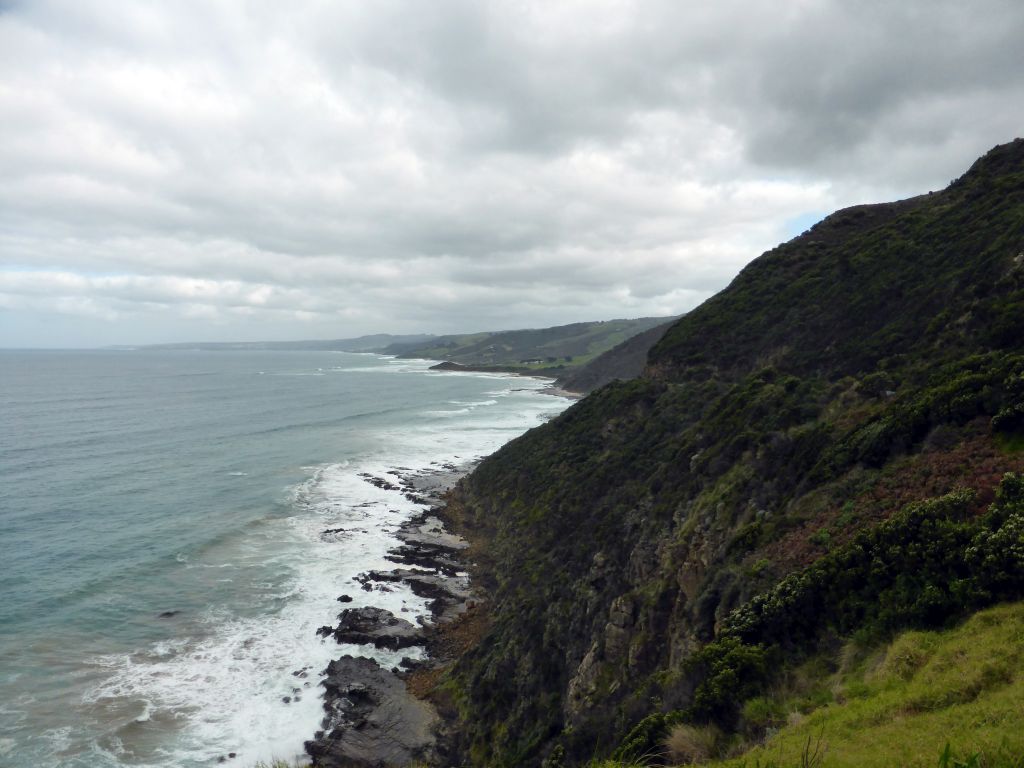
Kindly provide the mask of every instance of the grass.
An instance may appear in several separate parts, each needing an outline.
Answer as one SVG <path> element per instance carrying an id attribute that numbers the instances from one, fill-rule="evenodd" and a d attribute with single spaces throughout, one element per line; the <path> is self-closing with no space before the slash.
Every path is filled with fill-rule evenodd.
<path id="1" fill-rule="evenodd" d="M 1011 766 L 1024 766 L 1024 603 L 1016 602 L 981 611 L 955 629 L 939 632 L 905 632 L 884 649 L 863 656 L 850 672 L 839 673 L 834 683 L 834 701 L 779 729 L 766 743 L 730 760 L 707 764 L 719 768 L 731 768 L 805 765 L 809 745 L 817 747 L 817 762 L 824 768 L 877 768 L 933 766 L 943 754 L 945 768 Z"/>

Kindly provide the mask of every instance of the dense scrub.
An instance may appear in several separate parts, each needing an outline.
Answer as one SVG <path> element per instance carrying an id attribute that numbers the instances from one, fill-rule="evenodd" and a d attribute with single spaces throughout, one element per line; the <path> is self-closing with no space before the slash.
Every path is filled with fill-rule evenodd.
<path id="1" fill-rule="evenodd" d="M 1024 142 L 996 148 L 946 191 L 899 203 L 842 210 L 800 237 L 756 259 L 727 289 L 675 324 L 652 350 L 644 377 L 601 388 L 550 423 L 507 445 L 462 483 L 452 509 L 467 532 L 489 541 L 477 575 L 491 589 L 491 621 L 485 640 L 463 657 L 442 686 L 461 717 L 451 746 L 461 760 L 481 765 L 574 765 L 613 753 L 645 718 L 685 715 L 739 729 L 745 721 L 736 700 L 758 695 L 762 682 L 833 635 L 937 622 L 1021 590 L 1014 563 L 1003 563 L 1006 582 L 985 582 L 998 537 L 1013 538 L 1017 518 L 986 511 L 1002 474 L 1024 466 Z"/>
<path id="2" fill-rule="evenodd" d="M 961 490 L 935 500 L 913 504 L 875 528 L 861 532 L 854 540 L 799 572 L 789 575 L 727 616 L 717 638 L 687 660 L 687 667 L 699 671 L 699 681 L 687 715 L 695 720 L 717 720 L 734 727 L 743 703 L 773 678 L 767 659 L 795 658 L 815 647 L 825 629 L 841 636 L 880 637 L 907 627 L 928 628 L 947 626 L 972 610 L 1024 594 L 1024 475 L 1008 474 L 999 487 L 996 503 L 982 517 L 971 517 L 972 493 Z"/>

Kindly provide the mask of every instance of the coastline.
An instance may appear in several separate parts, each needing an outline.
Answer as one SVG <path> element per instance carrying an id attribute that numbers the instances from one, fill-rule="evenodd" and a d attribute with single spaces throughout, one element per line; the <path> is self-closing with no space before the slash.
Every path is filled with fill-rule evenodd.
<path id="1" fill-rule="evenodd" d="M 57 604 L 61 636 L 80 638 L 54 667 L 36 637 L 55 643 L 52 632 L 14 626 L 28 642 L 5 644 L 5 652 L 42 681 L 38 687 L 5 678 L 5 697 L 25 713 L 24 720 L 5 719 L 4 765 L 46 765 L 53 755 L 91 755 L 92 765 L 113 768 L 131 761 L 163 766 L 270 765 L 276 760 L 309 763 L 304 747 L 326 716 L 321 673 L 345 654 L 372 657 L 389 673 L 406 656 L 418 660 L 434 642 L 429 579 L 411 585 L 398 570 L 430 571 L 452 584 L 435 552 L 422 553 L 424 542 L 456 545 L 422 515 L 440 504 L 440 496 L 480 459 L 563 409 L 569 401 L 537 396 L 549 381 L 492 374 L 426 374 L 426 362 L 393 362 L 380 356 L 280 354 L 185 355 L 175 352 L 172 366 L 163 352 L 127 361 L 177 392 L 179 370 L 203 372 L 184 412 L 169 409 L 183 430 L 174 443 L 112 434 L 102 416 L 83 426 L 84 433 L 104 437 L 109 460 L 85 448 L 65 456 L 95 503 L 90 512 L 105 504 L 130 538 L 119 552 L 98 535 L 94 540 L 111 564 L 153 545 L 167 549 L 158 560 L 135 563 L 131 593 L 124 593 L 125 580 L 94 580 L 92 593 Z M 340 611 L 360 606 L 387 609 L 417 637 L 417 644 L 401 648 L 338 641 L 315 634 L 324 625 L 338 628 Z M 85 403 L 115 387 L 113 354 L 74 362 L 83 375 L 78 397 Z M 99 476 L 78 469 L 99 465 L 137 484 L 138 495 L 109 498 Z M 172 449 L 181 462 L 155 461 L 151 474 L 135 481 L 135 459 L 150 448 L 159 459 Z M 120 406 L 143 430 L 153 423 L 145 397 Z M 127 618 L 109 631 L 96 629 L 106 614 Z M 155 521 L 177 526 L 173 537 L 159 535 Z M 59 670 L 85 671 L 68 686 Z M 38 559 L 41 574 L 61 570 Z M 63 434 L 61 419 L 51 418 L 54 434 Z M 70 525 L 54 540 L 71 541 Z M 378 579 L 358 581 L 371 570 Z M 346 591 L 352 602 L 335 602 Z"/>
<path id="2" fill-rule="evenodd" d="M 400 526 L 394 537 L 399 541 L 383 558 L 397 567 L 365 571 L 356 578 L 365 592 L 389 591 L 400 585 L 426 601 L 428 613 L 412 622 L 385 610 L 360 605 L 358 595 L 338 595 L 340 609 L 336 624 L 319 627 L 317 635 L 337 642 L 397 651 L 408 649 L 411 654 L 389 669 L 369 657 L 344 654 L 335 658 L 323 672 L 323 716 L 316 734 L 304 743 L 306 752 L 318 768 L 361 768 L 443 761 L 448 753 L 448 727 L 455 711 L 437 687 L 445 670 L 482 637 L 488 624 L 487 592 L 478 563 L 487 556 L 484 533 L 466 528 L 458 512 L 458 485 L 486 456 L 459 464 L 434 462 L 431 468 L 417 471 L 395 466 L 377 476 L 361 475 L 364 480 L 384 490 L 396 493 L 422 507 Z M 584 395 L 555 387 L 553 382 L 536 393 L 576 401 Z M 500 372 L 537 379 L 551 379 L 534 373 Z"/>
<path id="3" fill-rule="evenodd" d="M 382 609 L 358 605 L 358 595 L 339 595 L 338 625 L 321 627 L 316 634 L 347 644 L 368 645 L 389 650 L 418 649 L 420 658 L 405 655 L 398 666 L 387 669 L 371 658 L 346 654 L 336 657 L 325 670 L 323 712 L 319 730 L 304 745 L 315 766 L 326 768 L 404 764 L 436 757 L 437 731 L 442 721 L 434 705 L 425 695 L 424 681 L 434 678 L 451 658 L 444 640 L 446 628 L 464 616 L 479 614 L 482 595 L 470 581 L 463 555 L 470 543 L 449 531 L 443 519 L 445 498 L 449 490 L 478 464 L 478 459 L 461 465 L 446 464 L 418 473 L 398 467 L 386 474 L 399 480 L 396 484 L 377 476 L 364 476 L 365 481 L 400 494 L 425 508 L 403 523 L 396 535 L 399 542 L 384 558 L 397 566 L 390 570 L 369 570 L 358 577 L 364 591 L 389 591 L 398 583 L 410 588 L 415 595 L 426 599 L 430 617 L 420 617 L 414 623 Z"/>
<path id="4" fill-rule="evenodd" d="M 449 361 L 442 361 L 431 366 L 429 370 L 437 371 L 502 374 L 528 378 L 533 378 L 551 382 L 545 390 L 539 390 L 541 394 L 553 395 L 575 400 L 585 397 L 586 393 L 565 389 L 556 385 L 561 375 L 566 371 L 559 371 L 557 376 L 554 371 L 534 370 L 508 366 L 466 365 Z"/>

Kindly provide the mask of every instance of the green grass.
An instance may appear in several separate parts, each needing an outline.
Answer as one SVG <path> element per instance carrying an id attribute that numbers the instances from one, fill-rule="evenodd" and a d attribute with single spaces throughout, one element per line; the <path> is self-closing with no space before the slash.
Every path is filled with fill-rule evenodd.
<path id="1" fill-rule="evenodd" d="M 1024 434 L 1019 433 L 1008 435 L 1001 435 L 997 436 L 997 443 L 1001 449 L 1009 453 L 1024 453 Z"/>
<path id="2" fill-rule="evenodd" d="M 980 766 L 1021 765 L 1024 754 L 1024 603 L 1013 603 L 981 611 L 957 628 L 941 632 L 905 632 L 883 649 L 866 655 L 849 671 L 838 674 L 833 682 L 834 701 L 803 716 L 796 714 L 763 745 L 732 759 L 712 764 L 715 768 L 800 766 L 809 742 L 815 744 L 820 737 L 823 768 L 878 768 L 934 766 L 948 743 L 947 766 L 974 764 Z"/>

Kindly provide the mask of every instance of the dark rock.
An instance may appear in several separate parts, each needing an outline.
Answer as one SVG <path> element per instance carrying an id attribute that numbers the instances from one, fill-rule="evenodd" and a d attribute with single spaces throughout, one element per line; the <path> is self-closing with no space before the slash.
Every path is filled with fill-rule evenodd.
<path id="1" fill-rule="evenodd" d="M 453 576 L 464 568 L 457 559 L 458 549 L 443 545 L 414 542 L 405 544 L 392 550 L 385 559 L 400 564 L 432 569 L 442 572 L 449 576 Z"/>
<path id="2" fill-rule="evenodd" d="M 409 658 L 411 657 L 403 657 L 399 663 L 399 669 L 406 671 L 411 671 L 422 667 L 426 665 L 425 661 Z"/>
<path id="3" fill-rule="evenodd" d="M 340 527 L 338 528 L 331 528 L 323 530 L 320 534 L 321 540 L 328 541 L 336 541 L 348 538 L 357 531 Z"/>
<path id="4" fill-rule="evenodd" d="M 338 643 L 371 644 L 378 648 L 401 649 L 422 643 L 422 630 L 407 620 L 397 617 L 388 610 L 372 607 L 346 609 L 339 614 L 340 623 L 332 632 Z"/>
<path id="5" fill-rule="evenodd" d="M 352 597 L 346 594 L 343 594 L 337 598 L 337 601 L 343 603 L 349 603 L 353 601 Z"/>
<path id="6" fill-rule="evenodd" d="M 391 571 L 369 571 L 355 578 L 363 584 L 363 589 L 372 589 L 375 582 L 406 583 L 417 596 L 428 599 L 428 607 L 435 621 L 449 621 L 466 611 L 468 602 L 476 597 L 468 584 L 468 577 L 459 577 L 408 569 L 396 569 Z"/>
<path id="7" fill-rule="evenodd" d="M 320 765 L 372 766 L 405 765 L 427 760 L 432 756 L 433 730 L 438 718 L 430 705 L 413 697 L 407 690 L 403 682 L 370 659 L 345 656 L 328 664 L 323 685 L 325 689 L 322 731 L 305 744 L 307 753 Z"/>
<path id="8" fill-rule="evenodd" d="M 359 473 L 359 476 L 372 485 L 383 490 L 394 491 L 401 491 L 401 488 L 382 478 L 374 476 L 368 473 Z"/>

